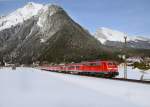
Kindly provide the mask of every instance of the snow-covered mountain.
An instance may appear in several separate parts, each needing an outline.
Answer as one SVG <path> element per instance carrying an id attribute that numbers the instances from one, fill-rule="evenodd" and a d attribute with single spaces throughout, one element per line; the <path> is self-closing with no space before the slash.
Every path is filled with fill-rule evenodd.
<path id="1" fill-rule="evenodd" d="M 150 38 L 148 38 L 140 36 L 131 36 L 125 33 L 115 30 L 114 30 L 107 28 L 103 27 L 99 29 L 98 29 L 95 34 L 94 34 L 97 39 L 102 43 L 105 43 L 107 41 L 113 41 L 124 42 L 124 37 L 127 36 L 127 41 L 150 41 Z"/>
<path id="2" fill-rule="evenodd" d="M 122 46 L 122 44 L 125 40 L 124 37 L 127 36 L 127 42 L 129 47 L 137 48 L 141 48 L 150 49 L 150 38 L 143 37 L 141 36 L 137 36 L 129 35 L 125 33 L 115 30 L 114 30 L 107 28 L 103 27 L 99 29 L 98 29 L 94 35 L 101 43 L 105 45 L 118 46 Z"/>
<path id="3" fill-rule="evenodd" d="M 45 5 L 35 3 L 33 2 L 29 2 L 28 4 L 23 7 L 18 9 L 7 16 L 0 17 L 0 31 L 11 27 L 16 25 L 20 23 L 22 23 L 26 20 L 32 17 L 33 16 L 37 15 L 40 9 L 41 10 L 44 6 Z"/>
<path id="4" fill-rule="evenodd" d="M 73 61 L 82 60 L 82 58 L 92 58 L 98 56 L 101 51 L 100 42 L 96 39 L 85 30 L 78 24 L 70 18 L 63 8 L 57 5 L 51 4 L 44 5 L 40 4 L 32 3 L 28 3 L 28 4 L 12 13 L 7 16 L 1 18 L 0 21 L 0 60 L 3 59 L 8 62 L 31 63 L 38 60 L 45 61 L 53 62 L 68 61 Z"/>

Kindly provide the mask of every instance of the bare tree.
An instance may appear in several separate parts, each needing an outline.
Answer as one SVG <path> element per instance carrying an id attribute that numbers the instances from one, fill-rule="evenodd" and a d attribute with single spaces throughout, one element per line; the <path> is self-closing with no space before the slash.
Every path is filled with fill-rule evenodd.
<path id="1" fill-rule="evenodd" d="M 146 71 L 150 69 L 150 65 L 147 63 L 146 62 L 144 59 L 142 62 L 136 62 L 133 64 L 135 69 L 136 68 L 137 68 L 141 70 L 140 72 L 142 73 L 141 78 L 140 76 L 140 80 L 144 80 L 144 76 L 147 72 Z"/>

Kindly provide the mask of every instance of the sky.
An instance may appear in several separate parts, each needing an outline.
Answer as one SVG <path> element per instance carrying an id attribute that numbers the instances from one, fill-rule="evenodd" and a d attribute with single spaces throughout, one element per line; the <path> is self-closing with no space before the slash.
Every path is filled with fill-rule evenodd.
<path id="1" fill-rule="evenodd" d="M 35 2 L 44 4 L 53 3 L 57 4 L 61 6 L 68 12 L 69 16 L 78 23 L 86 29 L 87 29 L 92 33 L 94 33 L 98 28 L 103 27 L 104 27 L 116 30 L 132 35 L 138 35 L 150 37 L 150 0 L 0 0 L 0 15 L 6 15 L 15 10 L 22 7 L 28 2 Z"/>

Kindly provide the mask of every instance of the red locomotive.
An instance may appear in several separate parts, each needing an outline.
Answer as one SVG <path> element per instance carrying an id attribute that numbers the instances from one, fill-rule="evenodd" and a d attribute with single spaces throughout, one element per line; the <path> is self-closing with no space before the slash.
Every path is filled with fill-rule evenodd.
<path id="1" fill-rule="evenodd" d="M 87 62 L 76 63 L 61 65 L 49 66 L 41 68 L 44 70 L 53 71 L 68 73 L 77 74 L 95 75 L 97 75 L 105 77 L 114 77 L 119 74 L 118 72 L 118 68 L 117 64 L 111 61 L 91 61 Z"/>

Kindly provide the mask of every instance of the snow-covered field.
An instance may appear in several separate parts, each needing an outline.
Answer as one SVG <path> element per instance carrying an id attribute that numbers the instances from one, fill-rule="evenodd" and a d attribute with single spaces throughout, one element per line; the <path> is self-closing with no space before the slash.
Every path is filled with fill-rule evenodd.
<path id="1" fill-rule="evenodd" d="M 133 67 L 129 66 L 128 65 L 127 70 L 128 79 L 135 79 L 140 80 L 140 78 L 142 74 L 141 70 L 140 70 L 136 68 L 134 69 Z M 120 78 L 124 77 L 124 67 L 122 63 L 118 68 L 119 74 L 120 75 L 116 77 L 122 77 Z M 147 70 L 146 72 L 145 70 L 144 77 L 143 79 L 147 81 L 150 81 L 150 70 Z"/>
<path id="2" fill-rule="evenodd" d="M 10 68 L 6 68 L 0 69 L 0 107 L 150 107 L 150 101 L 149 103 L 150 93 L 150 85 L 141 84 L 126 82 L 112 80 L 100 79 L 101 78 L 88 77 L 65 74 L 49 72 L 39 70 L 32 68 L 24 68 L 20 67 L 15 70 L 13 70 Z"/>

